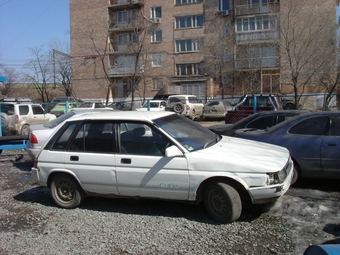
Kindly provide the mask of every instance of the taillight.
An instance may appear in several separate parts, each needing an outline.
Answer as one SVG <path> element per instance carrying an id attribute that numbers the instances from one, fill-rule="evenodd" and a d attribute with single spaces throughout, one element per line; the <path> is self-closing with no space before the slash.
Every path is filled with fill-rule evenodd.
<path id="1" fill-rule="evenodd" d="M 187 103 L 186 108 L 186 110 L 189 111 L 190 109 L 190 107 Z"/>
<path id="2" fill-rule="evenodd" d="M 29 141 L 33 144 L 38 144 L 38 140 L 36 136 L 33 134 L 31 134 L 29 138 Z"/>
<path id="3" fill-rule="evenodd" d="M 38 162 L 38 160 L 34 160 L 34 168 L 37 168 Z"/>
<path id="4" fill-rule="evenodd" d="M 19 124 L 19 115 L 15 115 L 15 124 Z"/>

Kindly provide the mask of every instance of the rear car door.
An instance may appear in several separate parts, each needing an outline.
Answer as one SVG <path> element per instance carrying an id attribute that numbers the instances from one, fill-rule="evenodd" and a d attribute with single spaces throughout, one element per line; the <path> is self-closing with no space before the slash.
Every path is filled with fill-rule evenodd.
<path id="1" fill-rule="evenodd" d="M 186 157 L 181 157 L 167 158 L 165 155 L 165 149 L 173 143 L 161 132 L 155 128 L 142 123 L 134 122 L 123 122 L 119 124 L 119 143 L 120 151 L 116 155 L 116 164 L 118 191 L 120 195 L 162 198 L 184 200 L 188 200 L 189 188 L 189 175 Z"/>
<path id="2" fill-rule="evenodd" d="M 96 193 L 105 194 L 117 194 L 115 163 L 115 153 L 116 151 L 114 129 L 114 123 L 107 121 L 85 121 L 80 123 L 74 122 L 68 126 L 60 137 L 55 143 L 53 147 L 55 150 L 59 150 L 59 145 L 61 150 L 67 150 L 63 152 L 64 158 L 65 169 L 74 173 L 80 181 L 84 190 Z"/>

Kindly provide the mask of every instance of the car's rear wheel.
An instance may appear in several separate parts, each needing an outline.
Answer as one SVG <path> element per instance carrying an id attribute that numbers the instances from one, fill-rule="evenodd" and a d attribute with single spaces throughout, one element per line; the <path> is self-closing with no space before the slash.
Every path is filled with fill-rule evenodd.
<path id="1" fill-rule="evenodd" d="M 21 135 L 28 135 L 29 133 L 29 125 L 24 125 L 21 130 Z"/>
<path id="2" fill-rule="evenodd" d="M 240 217 L 242 209 L 242 204 L 240 196 L 238 192 L 231 186 L 225 183 L 221 182 L 214 182 L 209 184 L 206 189 L 204 195 L 204 201 L 206 209 L 211 217 L 218 222 L 227 223 L 237 220 Z"/>
<path id="3" fill-rule="evenodd" d="M 60 207 L 70 209 L 70 208 L 74 208 L 80 205 L 83 201 L 85 197 L 85 193 L 82 189 L 79 184 L 72 176 L 65 174 L 59 174 L 55 176 L 54 176 L 51 183 L 51 191 L 52 197 L 55 203 Z"/>
<path id="4" fill-rule="evenodd" d="M 1 115 L 1 126 L 3 130 L 5 130 L 10 126 L 11 122 L 11 120 L 7 114 L 2 112 Z"/>

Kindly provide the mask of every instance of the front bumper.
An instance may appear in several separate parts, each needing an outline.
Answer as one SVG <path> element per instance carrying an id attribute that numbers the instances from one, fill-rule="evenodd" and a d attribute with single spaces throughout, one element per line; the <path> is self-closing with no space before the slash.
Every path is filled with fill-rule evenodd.
<path id="1" fill-rule="evenodd" d="M 286 178 L 282 183 L 263 187 L 250 188 L 248 191 L 251 196 L 252 202 L 254 204 L 261 204 L 271 202 L 276 200 L 287 192 L 291 184 L 293 178 L 294 172 L 294 165 L 292 160 L 290 160 L 289 166 L 287 169 L 288 174 L 287 174 Z"/>

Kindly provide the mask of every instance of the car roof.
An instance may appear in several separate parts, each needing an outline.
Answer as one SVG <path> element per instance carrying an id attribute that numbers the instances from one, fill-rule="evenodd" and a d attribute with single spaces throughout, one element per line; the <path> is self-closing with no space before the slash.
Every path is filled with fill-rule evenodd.
<path id="1" fill-rule="evenodd" d="M 151 120 L 171 115 L 177 115 L 173 112 L 165 112 L 159 111 L 161 112 L 155 111 L 157 112 L 149 111 L 145 112 L 141 111 L 102 111 L 104 112 L 99 112 L 94 114 L 86 115 L 76 115 L 71 118 L 70 118 L 66 121 L 85 120 L 90 120 L 88 119 L 95 120 L 120 120 L 129 121 L 133 120 L 144 121 L 150 122 Z"/>

